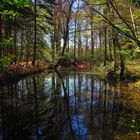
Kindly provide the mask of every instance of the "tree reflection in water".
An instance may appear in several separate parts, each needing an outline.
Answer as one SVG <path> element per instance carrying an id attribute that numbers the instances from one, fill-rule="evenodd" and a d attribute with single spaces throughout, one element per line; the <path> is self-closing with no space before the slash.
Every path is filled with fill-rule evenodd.
<path id="1" fill-rule="evenodd" d="M 119 139 L 128 140 L 139 139 L 138 133 L 140 129 L 138 124 L 140 123 L 139 116 L 139 112 L 131 109 L 127 109 L 123 106 L 121 96 L 121 87 L 118 91 L 117 85 L 111 85 L 104 80 L 100 80 L 92 75 L 73 73 L 60 73 L 58 71 L 48 74 L 44 73 L 25 78 L 15 83 L 0 87 L 0 140 L 36 140 L 34 139 L 43 140 L 115 140 Z"/>

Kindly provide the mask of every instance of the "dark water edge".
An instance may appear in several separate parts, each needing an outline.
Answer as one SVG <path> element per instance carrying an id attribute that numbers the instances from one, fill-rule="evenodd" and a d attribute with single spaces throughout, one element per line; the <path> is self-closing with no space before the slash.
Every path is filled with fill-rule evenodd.
<path id="1" fill-rule="evenodd" d="M 3 86 L 0 87 L 0 140 L 139 140 L 140 138 L 140 110 L 135 110 L 129 106 L 129 107 L 123 105 L 123 100 L 121 87 L 109 83 L 105 80 L 98 78 L 91 74 L 79 73 L 59 72 L 54 72 L 50 73 L 43 73 L 30 76 L 20 80 L 14 83 Z"/>

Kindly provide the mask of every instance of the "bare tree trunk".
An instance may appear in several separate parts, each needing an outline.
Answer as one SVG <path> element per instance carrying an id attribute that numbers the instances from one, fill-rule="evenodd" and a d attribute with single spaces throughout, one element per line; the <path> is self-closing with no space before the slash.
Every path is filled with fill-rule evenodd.
<path id="1" fill-rule="evenodd" d="M 101 50 L 102 47 L 102 35 L 100 30 L 99 32 L 99 39 L 100 45 L 99 46 Z"/>
<path id="2" fill-rule="evenodd" d="M 62 58 L 64 54 L 67 44 L 68 37 L 69 27 L 69 23 L 70 17 L 69 17 L 66 22 L 66 31 L 64 37 L 64 42 L 61 55 L 60 58 L 57 63 L 54 67 L 56 69 L 61 62 L 62 60 Z"/>
<path id="3" fill-rule="evenodd" d="M 37 16 L 37 11 L 36 0 L 34 0 L 35 4 L 34 2 L 34 15 L 35 13 L 34 18 L 34 43 L 33 54 L 33 58 L 32 65 L 35 66 L 36 56 L 36 43 L 37 39 L 36 41 L 37 32 L 36 34 L 37 26 L 37 18 L 36 20 Z"/>
<path id="4" fill-rule="evenodd" d="M 0 43 L 2 40 L 2 15 L 0 13 Z M 2 56 L 2 47 L 0 50 L 0 59 Z"/>
<path id="5" fill-rule="evenodd" d="M 77 24 L 78 32 L 78 55 L 80 58 L 81 54 L 81 46 L 82 48 L 81 44 L 82 46 L 81 37 L 81 27 L 79 19 Z"/>
<path id="6" fill-rule="evenodd" d="M 125 67 L 125 63 L 123 55 L 120 53 L 119 52 L 120 56 L 120 69 L 121 67 L 120 74 L 120 80 L 123 81 L 125 77 L 124 76 Z M 118 41 L 117 44 L 117 45 L 120 52 L 121 52 L 121 47 Z"/>
<path id="7" fill-rule="evenodd" d="M 88 55 L 88 36 L 86 34 L 86 39 L 85 50 L 86 58 Z"/>
<path id="8" fill-rule="evenodd" d="M 59 23 L 58 28 L 58 44 L 57 49 L 58 47 L 58 52 L 61 51 L 61 25 Z M 69 35 L 69 34 L 68 33 L 68 35 Z"/>
<path id="9" fill-rule="evenodd" d="M 30 39 L 31 32 L 31 26 L 28 32 L 27 30 L 27 38 L 28 36 L 27 41 L 29 45 L 26 47 L 26 66 L 28 64 L 30 53 L 30 48 L 31 40 L 30 42 L 31 38 Z"/>
<path id="10" fill-rule="evenodd" d="M 111 61 L 113 61 L 112 50 L 112 40 L 109 40 L 109 56 Z"/>
<path id="11" fill-rule="evenodd" d="M 17 51 L 17 33 L 15 28 L 14 31 L 14 53 L 15 57 L 14 61 L 16 64 L 17 61 L 17 56 L 18 58 L 17 54 L 18 56 Z"/>
<path id="12" fill-rule="evenodd" d="M 51 42 L 52 54 L 52 59 L 54 63 L 55 53 L 55 44 L 54 37 L 54 33 L 55 32 L 51 33 Z"/>
<path id="13" fill-rule="evenodd" d="M 56 26 L 55 29 L 55 35 L 54 33 L 55 38 L 56 52 L 55 53 L 59 55 L 59 54 L 61 50 L 61 32 L 60 34 L 61 30 L 60 32 L 61 29 L 59 23 L 58 25 L 54 25 Z"/>
<path id="14" fill-rule="evenodd" d="M 11 28 L 9 16 L 6 16 L 5 19 L 5 39 L 9 39 L 7 38 L 11 37 Z M 12 47 L 8 48 L 10 47 L 7 47 L 3 49 L 3 57 L 7 55 L 10 55 L 8 54 L 12 52 Z"/>
<path id="15" fill-rule="evenodd" d="M 19 57 L 20 55 L 19 60 L 20 62 L 23 58 L 24 52 L 24 43 L 23 45 L 24 41 L 24 30 L 21 34 L 21 39 L 20 37 L 21 40 L 21 44 L 20 53 Z"/>
<path id="16" fill-rule="evenodd" d="M 59 65 L 61 62 L 64 55 L 65 50 L 67 45 L 69 32 L 69 24 L 71 16 L 71 11 L 74 1 L 75 0 L 72 0 L 69 6 L 69 10 L 67 14 L 68 14 L 66 17 L 66 21 L 64 35 L 64 39 L 63 37 L 64 41 L 64 42 L 61 54 L 60 58 L 56 64 L 53 68 L 56 69 Z"/>
<path id="17" fill-rule="evenodd" d="M 86 55 L 84 56 L 88 57 L 89 46 L 88 45 L 88 35 L 85 31 L 85 47 L 83 55 Z M 88 29 L 88 19 L 86 22 L 86 29 Z"/>
<path id="18" fill-rule="evenodd" d="M 121 50 L 121 46 L 118 39 L 118 35 L 116 32 L 115 37 L 115 44 L 118 48 L 120 57 L 120 80 L 123 81 L 125 77 L 124 78 L 125 65 L 125 61 L 123 56 L 121 52 L 122 48 Z"/>
<path id="19" fill-rule="evenodd" d="M 77 33 L 76 35 L 77 22 L 76 18 L 75 17 L 74 28 L 75 28 L 74 35 L 74 63 L 76 59 L 76 39 Z"/>
<path id="20" fill-rule="evenodd" d="M 116 71 L 117 64 L 116 63 L 117 59 L 116 52 L 116 46 L 115 39 L 114 30 L 112 28 L 112 33 L 113 41 L 113 45 L 114 57 L 114 70 Z"/>
<path id="21" fill-rule="evenodd" d="M 105 26 L 104 32 L 105 32 L 104 36 L 105 34 L 104 39 L 104 48 L 105 46 L 104 51 L 104 66 L 106 66 L 107 56 L 107 28 Z"/>
<path id="22" fill-rule="evenodd" d="M 94 55 L 94 34 L 93 27 L 92 16 L 90 20 L 92 21 L 90 21 L 91 31 L 91 55 Z"/>

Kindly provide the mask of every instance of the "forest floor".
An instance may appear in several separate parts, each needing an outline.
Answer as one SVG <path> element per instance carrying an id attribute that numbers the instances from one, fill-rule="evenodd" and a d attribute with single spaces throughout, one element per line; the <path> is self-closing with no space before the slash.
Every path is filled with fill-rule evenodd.
<path id="1" fill-rule="evenodd" d="M 1 72 L 0 73 L 0 84 L 3 84 L 9 82 L 15 81 L 19 79 L 28 75 L 35 74 L 35 73 L 43 71 L 47 69 L 48 67 L 47 63 L 42 61 L 36 61 L 36 62 L 35 66 L 33 66 L 31 61 L 27 62 L 29 63 L 24 62 L 20 62 L 15 64 L 11 64 L 5 67 L 5 69 Z"/>
<path id="2" fill-rule="evenodd" d="M 92 65 L 93 65 L 90 61 L 86 61 L 72 62 L 68 62 L 64 61 L 62 62 L 61 63 L 59 67 L 59 69 L 64 69 L 68 70 L 66 69 L 71 70 L 69 69 L 74 70 L 78 70 L 83 71 L 81 70 L 90 71 L 92 70 Z"/>

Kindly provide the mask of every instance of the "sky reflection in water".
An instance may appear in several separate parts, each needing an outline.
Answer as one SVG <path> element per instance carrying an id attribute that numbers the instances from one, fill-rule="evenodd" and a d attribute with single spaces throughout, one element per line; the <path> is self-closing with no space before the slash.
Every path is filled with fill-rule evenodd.
<path id="1" fill-rule="evenodd" d="M 47 74 L 43 73 L 41 74 L 35 75 L 32 77 L 28 77 L 10 85 L 6 85 L 5 87 L 0 87 L 0 140 L 32 140 L 36 139 L 41 140 L 113 140 L 117 140 L 116 137 L 125 140 L 127 135 L 133 133 L 133 135 L 129 136 L 129 140 L 135 140 L 135 137 L 131 137 L 138 132 L 140 128 L 138 127 L 139 121 L 139 114 L 133 110 L 128 109 L 124 108 L 120 101 L 121 99 L 120 92 L 115 86 L 111 85 L 104 80 L 100 80 L 99 78 L 95 78 L 93 75 L 73 73 L 72 74 L 66 73 L 61 73 L 58 75 L 55 73 Z M 135 124 L 130 120 L 134 120 L 135 117 Z"/>

